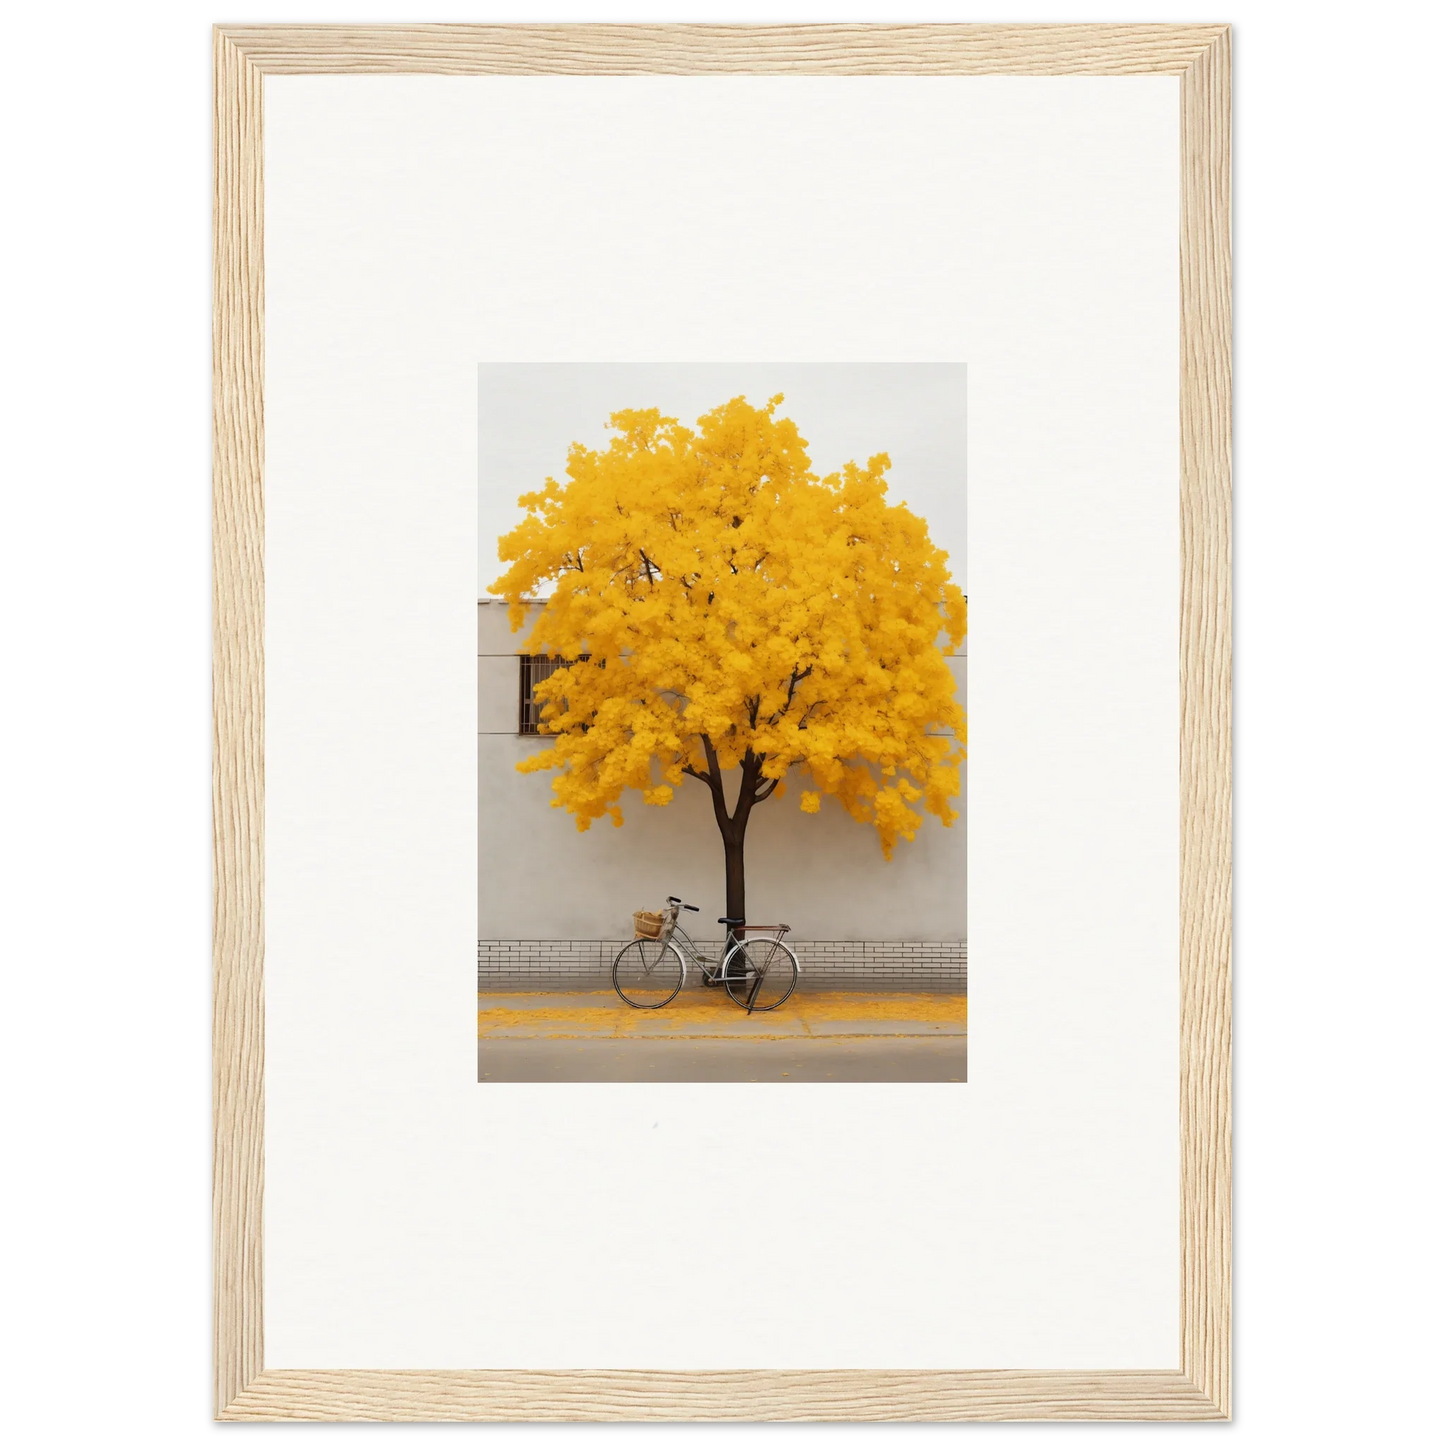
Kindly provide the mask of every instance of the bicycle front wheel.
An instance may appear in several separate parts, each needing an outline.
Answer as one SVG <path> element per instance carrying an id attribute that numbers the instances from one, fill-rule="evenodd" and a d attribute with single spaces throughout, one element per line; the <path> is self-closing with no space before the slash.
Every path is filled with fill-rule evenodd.
<path id="1" fill-rule="evenodd" d="M 685 968 L 681 954 L 672 943 L 649 939 L 637 939 L 622 948 L 615 957 L 612 972 L 614 987 L 619 996 L 632 1007 L 642 1009 L 655 1009 L 663 1007 L 677 995 L 683 984 Z"/>
<path id="2" fill-rule="evenodd" d="M 798 962 L 791 949 L 778 940 L 758 938 L 738 943 L 728 954 L 723 970 L 725 986 L 733 1001 L 750 1012 L 776 1009 L 790 997 L 798 981 Z"/>

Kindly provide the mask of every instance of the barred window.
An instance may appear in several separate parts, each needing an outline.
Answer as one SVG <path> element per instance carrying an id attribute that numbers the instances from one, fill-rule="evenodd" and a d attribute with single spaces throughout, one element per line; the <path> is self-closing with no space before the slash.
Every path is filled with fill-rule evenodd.
<path id="1" fill-rule="evenodd" d="M 520 735 L 538 735 L 542 700 L 534 696 L 535 685 L 562 668 L 572 665 L 570 660 L 549 655 L 519 655 L 519 722 L 518 731 Z M 575 661 L 587 661 L 591 654 L 583 654 Z"/>

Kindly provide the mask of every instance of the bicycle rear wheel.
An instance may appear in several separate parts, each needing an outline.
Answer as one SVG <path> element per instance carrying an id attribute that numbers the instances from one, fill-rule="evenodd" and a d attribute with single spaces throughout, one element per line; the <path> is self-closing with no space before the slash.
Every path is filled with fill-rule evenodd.
<path id="1" fill-rule="evenodd" d="M 725 986 L 733 1001 L 750 1012 L 776 1009 L 790 997 L 797 984 L 798 964 L 794 952 L 779 940 L 759 938 L 738 943 L 729 953 L 723 968 Z"/>
<path id="2" fill-rule="evenodd" d="M 663 1007 L 676 996 L 683 984 L 685 967 L 681 954 L 672 943 L 649 939 L 636 939 L 619 950 L 614 960 L 612 975 L 615 990 L 624 1001 L 634 1008 L 655 1009 Z"/>

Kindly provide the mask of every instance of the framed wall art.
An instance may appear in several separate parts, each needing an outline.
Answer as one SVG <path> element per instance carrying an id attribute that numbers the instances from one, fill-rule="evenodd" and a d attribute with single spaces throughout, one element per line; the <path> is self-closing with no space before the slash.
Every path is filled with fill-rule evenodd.
<path id="1" fill-rule="evenodd" d="M 219 1420 L 1220 1420 L 1230 1413 L 1230 34 L 1224 25 L 218 27 L 215 29 L 215 1392 Z"/>

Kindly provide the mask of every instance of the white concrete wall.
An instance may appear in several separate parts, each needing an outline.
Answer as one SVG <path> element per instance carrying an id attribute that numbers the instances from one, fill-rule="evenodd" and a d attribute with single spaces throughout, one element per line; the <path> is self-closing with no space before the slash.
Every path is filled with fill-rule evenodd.
<path id="1" fill-rule="evenodd" d="M 723 852 L 706 786 L 688 778 L 665 808 L 649 807 L 631 791 L 621 801 L 626 824 L 619 829 L 604 820 L 583 834 L 564 810 L 551 808 L 550 774 L 519 774 L 515 762 L 548 746 L 547 739 L 517 735 L 518 662 L 525 634 L 509 631 L 505 604 L 483 602 L 478 608 L 479 938 L 585 939 L 627 936 L 633 909 L 658 907 L 670 893 L 701 906 L 704 938 L 721 932 L 713 922 L 724 910 Z M 748 915 L 751 922 L 789 922 L 800 938 L 941 941 L 966 940 L 966 787 L 958 821 L 947 830 L 929 815 L 914 842 L 898 844 L 891 861 L 884 861 L 873 828 L 855 823 L 828 797 L 817 815 L 803 814 L 796 803 L 801 786 L 793 779 L 786 795 L 758 806 L 750 820 L 746 844 Z M 966 707 L 966 655 L 951 659 Z"/>

